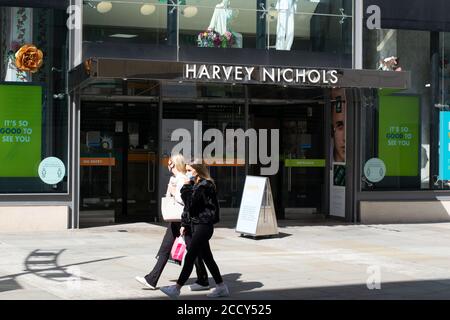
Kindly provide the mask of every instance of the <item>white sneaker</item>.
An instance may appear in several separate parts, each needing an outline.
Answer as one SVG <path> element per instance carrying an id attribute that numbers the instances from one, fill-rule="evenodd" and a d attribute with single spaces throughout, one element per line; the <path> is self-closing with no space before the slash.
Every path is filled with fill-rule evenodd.
<path id="1" fill-rule="evenodd" d="M 193 283 L 195 284 L 190 285 L 190 290 L 193 291 L 206 291 L 210 289 L 209 285 L 207 286 L 203 286 L 197 283 Z"/>
<path id="2" fill-rule="evenodd" d="M 229 292 L 228 287 L 224 284 L 220 286 L 216 286 L 216 287 L 211 293 L 207 295 L 210 298 L 227 297 L 229 296 Z"/>
<path id="3" fill-rule="evenodd" d="M 180 294 L 180 290 L 178 289 L 177 289 L 176 285 L 174 285 L 170 286 L 162 287 L 160 290 L 168 296 L 173 299 L 177 299 L 178 298 Z"/>
<path id="4" fill-rule="evenodd" d="M 152 290 L 154 290 L 157 288 L 149 284 L 145 278 L 145 277 L 136 276 L 135 279 L 140 283 L 146 287 Z"/>

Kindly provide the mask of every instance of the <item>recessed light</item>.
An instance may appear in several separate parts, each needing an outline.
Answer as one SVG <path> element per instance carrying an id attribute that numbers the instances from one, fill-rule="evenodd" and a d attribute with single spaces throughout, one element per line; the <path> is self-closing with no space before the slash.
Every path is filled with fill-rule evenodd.
<path id="1" fill-rule="evenodd" d="M 114 34 L 109 36 L 109 37 L 122 38 L 127 38 L 125 39 L 133 38 L 137 37 L 137 35 L 127 34 L 123 34 L 117 33 L 119 34 Z"/>
<path id="2" fill-rule="evenodd" d="M 191 18 L 197 15 L 198 11 L 198 8 L 194 6 L 186 6 L 182 11 L 182 15 L 187 18 Z"/>
<path id="3" fill-rule="evenodd" d="M 156 9 L 156 6 L 152 4 L 145 4 L 141 7 L 140 11 L 142 15 L 150 15 L 154 13 Z"/>
<path id="4" fill-rule="evenodd" d="M 97 11 L 100 13 L 105 13 L 109 12 L 112 8 L 112 3 L 109 1 L 101 1 L 97 6 Z"/>

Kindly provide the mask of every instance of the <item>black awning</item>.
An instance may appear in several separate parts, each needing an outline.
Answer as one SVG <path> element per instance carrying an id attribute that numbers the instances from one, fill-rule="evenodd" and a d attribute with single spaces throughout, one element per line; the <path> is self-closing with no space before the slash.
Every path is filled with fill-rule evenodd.
<path id="1" fill-rule="evenodd" d="M 241 65 L 239 66 L 253 68 L 256 76 L 249 80 L 239 79 L 244 81 L 218 79 L 214 80 L 197 79 L 193 80 L 186 77 L 184 72 L 187 66 L 195 64 L 199 66 L 204 65 L 208 68 L 212 68 L 219 65 L 209 64 L 162 61 L 97 58 L 93 58 L 86 61 L 69 73 L 69 85 L 71 91 L 81 88 L 92 81 L 103 79 L 122 79 L 172 81 L 194 82 L 254 84 L 266 85 L 305 86 L 324 87 L 365 88 L 409 89 L 411 81 L 411 72 L 399 72 L 368 70 L 345 69 L 339 68 L 334 69 L 328 68 L 324 68 L 314 69 L 310 67 L 302 68 L 295 68 L 307 71 L 312 71 L 318 74 L 323 74 L 323 79 L 326 78 L 325 74 L 332 73 L 337 75 L 337 82 L 311 83 L 307 83 L 297 84 L 285 82 L 264 82 L 258 74 L 263 68 L 275 68 L 284 70 L 290 67 L 247 65 Z M 219 64 L 224 67 L 237 67 L 229 64 Z M 293 73 L 292 69 L 289 73 Z"/>
<path id="2" fill-rule="evenodd" d="M 0 0 L 0 6 L 19 7 L 43 8 L 50 8 L 55 9 L 66 10 L 69 5 L 70 1 L 68 0 Z"/>
<path id="3" fill-rule="evenodd" d="M 370 5 L 376 5 L 380 7 L 381 11 L 381 27 L 384 29 L 406 29 L 415 30 L 438 31 L 450 31 L 450 0 L 364 0 L 364 6 L 365 20 L 368 18 L 367 9 Z"/>

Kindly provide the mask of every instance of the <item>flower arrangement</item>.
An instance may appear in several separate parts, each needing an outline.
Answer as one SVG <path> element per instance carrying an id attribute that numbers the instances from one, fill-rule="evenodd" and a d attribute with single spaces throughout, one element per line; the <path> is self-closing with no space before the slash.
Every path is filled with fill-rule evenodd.
<path id="1" fill-rule="evenodd" d="M 221 35 L 213 30 L 209 29 L 199 34 L 197 39 L 197 43 L 199 47 L 207 47 L 224 48 L 228 48 L 232 47 L 236 40 L 232 32 L 228 31 Z"/>

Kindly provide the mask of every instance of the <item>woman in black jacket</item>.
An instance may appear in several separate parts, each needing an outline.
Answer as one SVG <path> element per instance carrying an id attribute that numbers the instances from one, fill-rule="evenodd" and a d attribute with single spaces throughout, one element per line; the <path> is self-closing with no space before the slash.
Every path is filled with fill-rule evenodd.
<path id="1" fill-rule="evenodd" d="M 157 256 L 157 261 L 151 272 L 144 277 L 138 276 L 134 278 L 148 289 L 156 290 L 158 281 L 170 257 L 172 246 L 175 240 L 180 234 L 181 222 L 170 222 L 168 226 L 159 250 Z M 181 197 L 181 189 L 186 178 L 186 165 L 184 157 L 180 154 L 171 156 L 168 163 L 168 168 L 172 175 L 169 182 L 166 194 L 172 196 L 180 203 L 183 201 Z M 195 265 L 197 273 L 197 281 L 189 287 L 192 291 L 210 290 L 208 276 L 205 265 L 200 259 L 196 259 Z M 186 241 L 189 247 L 190 241 L 190 231 L 186 232 Z"/>
<path id="2" fill-rule="evenodd" d="M 185 259 L 184 265 L 181 273 L 175 285 L 161 288 L 160 290 L 172 298 L 177 298 L 180 294 L 181 287 L 185 284 L 193 270 L 194 262 L 197 257 L 201 257 L 212 275 L 216 283 L 216 288 L 207 296 L 212 298 L 229 296 L 229 292 L 227 287 L 224 283 L 218 267 L 213 257 L 209 243 L 214 231 L 214 223 L 218 222 L 219 218 L 219 207 L 217 199 L 216 188 L 213 180 L 210 176 L 208 169 L 202 164 L 194 163 L 186 166 L 187 172 L 187 177 L 191 176 L 185 183 L 181 190 L 181 196 L 185 205 L 185 209 L 183 213 L 182 220 L 181 234 L 185 234 L 185 228 L 189 227 L 192 233 L 192 238 Z"/>

